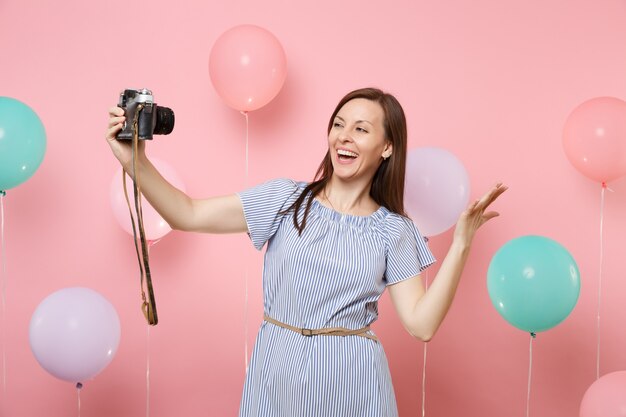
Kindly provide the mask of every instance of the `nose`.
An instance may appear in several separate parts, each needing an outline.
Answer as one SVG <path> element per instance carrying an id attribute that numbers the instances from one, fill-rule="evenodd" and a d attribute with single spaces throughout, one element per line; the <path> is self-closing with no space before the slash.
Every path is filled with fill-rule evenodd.
<path id="1" fill-rule="evenodd" d="M 352 138 L 349 131 L 347 129 L 343 129 L 339 132 L 338 136 L 338 140 L 342 142 L 347 142 L 352 141 Z"/>

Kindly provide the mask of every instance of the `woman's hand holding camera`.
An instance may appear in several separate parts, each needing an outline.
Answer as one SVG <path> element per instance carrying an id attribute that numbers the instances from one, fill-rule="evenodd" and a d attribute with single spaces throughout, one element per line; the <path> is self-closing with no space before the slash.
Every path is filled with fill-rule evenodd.
<path id="1" fill-rule="evenodd" d="M 109 117 L 108 128 L 105 137 L 115 157 L 119 160 L 121 164 L 127 172 L 131 172 L 132 156 L 132 141 L 126 140 L 117 140 L 116 136 L 123 128 L 126 121 L 124 110 L 117 106 L 109 108 Z M 140 161 L 145 158 L 145 141 L 141 140 L 138 143 L 138 160 Z"/>

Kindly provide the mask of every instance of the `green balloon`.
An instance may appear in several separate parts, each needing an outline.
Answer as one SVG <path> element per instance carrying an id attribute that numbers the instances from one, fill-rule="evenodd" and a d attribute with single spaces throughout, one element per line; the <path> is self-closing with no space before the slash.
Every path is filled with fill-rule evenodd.
<path id="1" fill-rule="evenodd" d="M 41 164 L 46 150 L 46 136 L 44 127 L 38 116 L 30 107 L 18 100 L 8 97 L 0 97 L 0 190 L 5 190 L 13 188 L 30 178 Z"/>
<path id="2" fill-rule="evenodd" d="M 571 312 L 575 306 L 580 292 L 580 279 L 579 270 L 573 257 L 564 247 L 554 240 L 540 236 L 524 236 L 509 241 L 498 250 L 492 259 L 487 272 L 487 284 L 489 295 L 494 306 L 501 316 L 511 324 L 519 329 L 533 333 L 548 330 L 563 321 Z"/>

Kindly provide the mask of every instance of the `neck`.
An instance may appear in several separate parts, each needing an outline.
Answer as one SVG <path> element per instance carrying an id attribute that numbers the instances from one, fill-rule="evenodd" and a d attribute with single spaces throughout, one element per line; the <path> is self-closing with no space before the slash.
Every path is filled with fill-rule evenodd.
<path id="1" fill-rule="evenodd" d="M 328 205 L 336 211 L 346 214 L 363 215 L 368 215 L 379 209 L 378 204 L 370 197 L 371 181 L 362 183 L 346 182 L 333 176 L 331 178 L 321 194 L 322 197 Z"/>

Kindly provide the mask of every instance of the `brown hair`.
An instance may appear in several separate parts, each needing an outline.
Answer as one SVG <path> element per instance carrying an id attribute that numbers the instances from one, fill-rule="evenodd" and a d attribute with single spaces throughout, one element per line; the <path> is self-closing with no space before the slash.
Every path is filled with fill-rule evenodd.
<path id="1" fill-rule="evenodd" d="M 331 131 L 335 117 L 342 107 L 348 102 L 354 99 L 361 98 L 377 102 L 382 107 L 384 114 L 384 125 L 385 137 L 392 145 L 393 151 L 390 157 L 383 160 L 373 177 L 370 195 L 375 202 L 391 211 L 406 216 L 404 209 L 404 189 L 407 143 L 407 126 L 404 112 L 400 104 L 394 96 L 375 88 L 364 88 L 351 91 L 340 100 L 331 116 L 328 124 L 327 133 Z M 334 172 L 329 149 L 318 168 L 313 181 L 306 187 L 298 198 L 286 211 L 294 210 L 294 225 L 300 234 L 304 231 L 313 198 L 319 194 L 328 183 Z M 298 223 L 298 212 L 306 200 L 305 211 L 302 221 Z"/>

